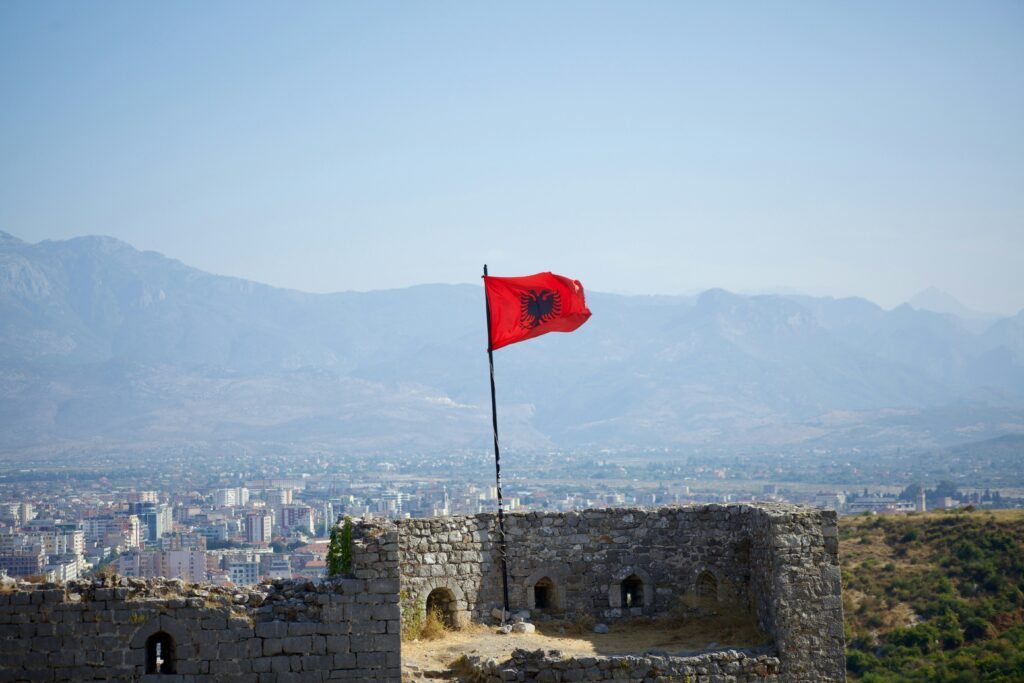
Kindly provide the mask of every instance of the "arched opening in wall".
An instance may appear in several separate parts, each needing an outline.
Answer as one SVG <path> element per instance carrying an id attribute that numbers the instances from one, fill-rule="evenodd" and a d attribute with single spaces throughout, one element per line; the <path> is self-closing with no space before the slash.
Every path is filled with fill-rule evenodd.
<path id="1" fill-rule="evenodd" d="M 167 632 L 159 631 L 148 638 L 145 645 L 146 655 L 146 674 L 174 674 L 176 670 L 175 659 L 175 646 L 173 638 Z"/>
<path id="2" fill-rule="evenodd" d="M 549 610 L 557 608 L 556 587 L 551 578 L 546 576 L 537 581 L 533 588 L 534 596 L 534 607 L 538 610 Z"/>
<path id="3" fill-rule="evenodd" d="M 425 604 L 426 620 L 438 619 L 444 627 L 451 630 L 457 626 L 455 617 L 456 605 L 456 600 L 455 596 L 451 590 L 446 588 L 435 588 L 428 595 Z"/>
<path id="4" fill-rule="evenodd" d="M 704 571 L 698 576 L 695 587 L 696 596 L 702 601 L 717 602 L 718 598 L 718 581 L 714 575 L 708 571 Z"/>
<path id="5" fill-rule="evenodd" d="M 644 598 L 643 581 L 636 574 L 632 574 L 621 582 L 621 606 L 624 608 L 644 607 Z"/>

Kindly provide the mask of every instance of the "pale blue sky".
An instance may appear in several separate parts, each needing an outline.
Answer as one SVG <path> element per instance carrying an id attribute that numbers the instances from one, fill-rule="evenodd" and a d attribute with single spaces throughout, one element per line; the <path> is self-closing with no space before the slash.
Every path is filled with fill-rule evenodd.
<path id="1" fill-rule="evenodd" d="M 680 294 L 714 286 L 747 292 L 785 286 L 816 294 L 863 295 L 889 307 L 934 284 L 974 307 L 1012 313 L 1024 305 L 1024 2 L 669 2 L 417 3 L 19 2 L 0 2 L 0 228 L 32 242 L 100 232 L 205 269 L 310 291 L 389 288 L 427 282 L 476 282 L 485 260 L 495 274 L 515 275 L 550 269 L 580 278 L 591 290 Z"/>

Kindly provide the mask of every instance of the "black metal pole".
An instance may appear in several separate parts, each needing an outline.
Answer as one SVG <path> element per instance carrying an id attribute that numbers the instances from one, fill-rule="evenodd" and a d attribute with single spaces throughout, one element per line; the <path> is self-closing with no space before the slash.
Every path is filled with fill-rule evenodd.
<path id="1" fill-rule="evenodd" d="M 500 454 L 496 408 L 495 380 L 494 373 L 493 350 L 491 343 L 491 313 L 485 285 L 485 301 L 488 342 L 487 346 L 490 371 L 490 381 L 494 450 L 495 454 L 496 486 L 498 508 L 499 552 L 501 564 L 504 612 L 503 610 L 502 625 L 510 615 L 505 531 L 504 526 L 503 504 L 501 483 Z M 483 268 L 483 273 L 485 277 L 489 274 L 486 263 Z"/>

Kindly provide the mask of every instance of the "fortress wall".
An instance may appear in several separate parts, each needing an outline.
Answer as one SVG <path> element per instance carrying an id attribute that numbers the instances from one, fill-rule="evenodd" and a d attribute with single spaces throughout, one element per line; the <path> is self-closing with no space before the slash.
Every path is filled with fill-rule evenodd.
<path id="1" fill-rule="evenodd" d="M 554 585 L 553 615 L 588 613 L 601 620 L 662 613 L 673 609 L 682 597 L 693 594 L 699 578 L 706 572 L 714 577 L 720 601 L 748 606 L 769 604 L 767 597 L 754 603 L 751 593 L 751 520 L 757 508 L 739 505 L 712 505 L 654 510 L 615 509 L 560 513 L 507 514 L 506 527 L 510 604 L 512 609 L 534 609 L 534 585 L 546 576 Z M 468 517 L 401 520 L 398 524 L 403 589 L 422 600 L 436 587 L 452 589 L 459 606 L 474 618 L 485 618 L 503 603 L 495 514 L 482 514 Z M 643 582 L 642 604 L 623 604 L 620 583 L 634 574 Z"/>
<path id="2" fill-rule="evenodd" d="M 846 680 L 835 513 L 792 506 L 764 505 L 706 505 L 654 510 L 616 509 L 560 513 L 521 513 L 506 515 L 510 609 L 530 609 L 534 617 L 544 614 L 572 619 L 585 612 L 602 621 L 626 617 L 663 614 L 696 594 L 702 577 L 713 576 L 717 602 L 751 610 L 764 630 L 773 637 L 780 657 L 780 681 L 833 681 Z M 397 525 L 400 551 L 401 585 L 407 600 L 423 604 L 434 590 L 449 597 L 457 622 L 487 619 L 503 602 L 495 514 L 462 517 L 400 520 Z M 634 575 L 642 581 L 641 606 L 623 604 L 621 581 Z M 534 586 L 546 576 L 553 585 L 553 608 L 536 611 Z"/>
<path id="3" fill-rule="evenodd" d="M 834 511 L 776 507 L 761 509 L 755 518 L 753 555 L 762 569 L 754 574 L 759 600 L 758 614 L 764 628 L 774 636 L 786 681 L 845 681 L 845 645 L 841 591 L 841 574 L 838 558 L 838 537 L 837 516 Z"/>
<path id="4" fill-rule="evenodd" d="M 435 590 L 461 619 L 484 618 L 501 603 L 501 577 L 496 552 L 494 515 L 355 524 L 351 575 L 318 583 L 278 582 L 249 589 L 229 590 L 171 580 L 126 578 L 0 588 L 0 681 L 215 681 L 255 683 L 348 680 L 396 683 L 401 679 L 400 596 L 422 602 Z M 713 577 L 714 601 L 751 610 L 775 642 L 773 654 L 725 651 L 663 661 L 650 656 L 568 661 L 525 652 L 497 669 L 488 664 L 476 670 L 491 682 L 526 678 L 549 681 L 649 679 L 654 669 L 682 679 L 795 682 L 846 680 L 836 518 L 832 512 L 779 505 L 707 505 L 657 510 L 594 510 L 578 512 L 513 514 L 507 518 L 511 601 L 514 608 L 534 608 L 536 583 L 549 578 L 550 609 L 532 612 L 557 616 L 587 612 L 603 620 L 663 613 L 697 590 L 703 578 Z M 174 673 L 150 673 L 156 641 L 173 664 Z M 639 576 L 635 604 L 622 604 L 621 580 Z"/>
<path id="5" fill-rule="evenodd" d="M 397 538 L 358 524 L 354 534 L 354 565 L 363 576 L 313 583 L 281 581 L 251 589 L 225 589 L 185 584 L 179 580 L 128 578 L 40 585 L 20 584 L 14 591 L 0 592 L 0 681 L 122 681 L 276 683 L 348 680 L 397 683 L 400 679 L 400 656 L 397 560 Z M 161 653 L 172 662 L 173 673 L 147 673 L 154 668 L 155 642 L 161 642 Z"/>

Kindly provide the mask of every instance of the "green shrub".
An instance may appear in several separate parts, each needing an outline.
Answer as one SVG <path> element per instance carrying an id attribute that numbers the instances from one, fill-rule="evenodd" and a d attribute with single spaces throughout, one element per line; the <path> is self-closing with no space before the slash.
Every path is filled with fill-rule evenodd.
<path id="1" fill-rule="evenodd" d="M 335 524 L 331 529 L 329 546 L 326 560 L 328 576 L 346 575 L 351 573 L 352 567 L 352 521 L 350 517 L 346 516 L 341 526 Z"/>
<path id="2" fill-rule="evenodd" d="M 426 617 L 423 604 L 418 601 L 411 594 L 403 589 L 400 593 L 401 623 L 401 639 L 408 641 L 419 639 L 425 625 Z"/>

